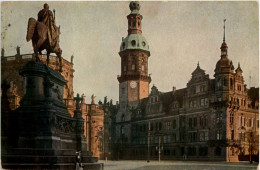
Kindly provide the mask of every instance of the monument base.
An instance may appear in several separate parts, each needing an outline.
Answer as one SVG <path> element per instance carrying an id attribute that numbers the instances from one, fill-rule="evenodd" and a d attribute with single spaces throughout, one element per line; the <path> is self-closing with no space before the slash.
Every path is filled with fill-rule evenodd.
<path id="1" fill-rule="evenodd" d="M 29 169 L 36 170 L 40 169 L 61 170 L 71 170 L 76 169 L 76 152 L 80 151 L 82 156 L 82 162 L 85 166 L 84 169 L 103 170 L 103 164 L 97 163 L 98 159 L 90 155 L 93 155 L 86 150 L 87 145 L 84 133 L 84 122 L 80 110 L 75 110 L 76 116 L 72 117 L 68 112 L 66 107 L 63 102 L 63 88 L 66 82 L 62 75 L 40 62 L 36 62 L 30 61 L 20 70 L 20 74 L 24 77 L 25 83 L 25 94 L 20 103 L 20 107 L 13 111 L 11 115 L 15 115 L 6 120 L 6 126 L 3 127 L 3 132 L 1 140 L 2 144 L 1 158 L 2 168 L 7 169 Z M 10 115 L 7 113 L 4 115 Z"/>

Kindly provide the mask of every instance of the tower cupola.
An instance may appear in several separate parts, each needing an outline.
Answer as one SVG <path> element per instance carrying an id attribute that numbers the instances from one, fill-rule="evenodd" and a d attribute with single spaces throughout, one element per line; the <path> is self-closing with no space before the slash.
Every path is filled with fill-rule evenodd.
<path id="1" fill-rule="evenodd" d="M 224 25 L 223 30 L 224 28 L 223 42 L 220 49 L 221 49 L 221 57 L 219 61 L 217 62 L 215 70 L 215 76 L 216 74 L 225 73 L 233 73 L 234 69 L 233 63 L 232 62 L 228 57 L 228 47 L 225 40 L 225 25 L 226 19 L 224 19 Z"/>
<path id="2" fill-rule="evenodd" d="M 142 22 L 141 22 L 143 18 L 141 14 L 139 12 L 141 5 L 136 1 L 132 1 L 129 5 L 131 12 L 127 17 L 128 21 L 128 33 L 127 37 L 123 38 L 122 37 L 122 42 L 120 46 L 120 52 L 127 50 L 142 50 L 148 52 L 148 53 L 150 57 L 150 52 L 148 43 L 144 36 L 142 36 L 142 30 L 141 25 L 142 27 Z"/>
<path id="3" fill-rule="evenodd" d="M 128 22 L 128 35 L 131 34 L 141 34 L 142 32 L 141 25 L 142 15 L 140 15 L 139 10 L 140 10 L 140 6 L 139 2 L 135 1 L 131 1 L 133 2 L 130 2 L 129 7 L 131 11 L 131 13 L 127 16 Z"/>

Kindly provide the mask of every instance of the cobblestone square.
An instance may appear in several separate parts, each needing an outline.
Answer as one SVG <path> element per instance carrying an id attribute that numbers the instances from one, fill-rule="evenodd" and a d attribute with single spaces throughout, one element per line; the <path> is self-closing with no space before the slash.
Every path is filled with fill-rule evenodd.
<path id="1" fill-rule="evenodd" d="M 221 162 L 197 162 L 189 161 L 185 162 L 181 161 L 162 161 L 160 162 L 156 161 L 152 161 L 148 163 L 145 161 L 99 161 L 103 163 L 104 163 L 104 170 L 258 170 L 258 163 L 249 164 L 248 162 L 233 163 Z"/>

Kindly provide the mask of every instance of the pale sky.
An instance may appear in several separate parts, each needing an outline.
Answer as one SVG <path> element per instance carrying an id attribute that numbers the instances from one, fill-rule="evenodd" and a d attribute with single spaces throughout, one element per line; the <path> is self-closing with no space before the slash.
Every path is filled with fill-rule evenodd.
<path id="1" fill-rule="evenodd" d="M 148 70 L 151 74 L 152 80 L 150 87 L 154 84 L 160 91 L 165 92 L 172 90 L 172 86 L 176 86 L 177 89 L 184 88 L 190 79 L 192 71 L 197 67 L 198 60 L 202 69 L 213 78 L 216 63 L 220 58 L 220 48 L 223 38 L 223 20 L 227 18 L 226 25 L 226 40 L 228 47 L 229 57 L 233 62 L 236 69 L 239 61 L 240 63 L 246 84 L 252 86 L 258 86 L 259 82 L 259 37 L 258 2 L 175 2 L 140 2 L 141 6 L 140 12 L 143 16 L 142 26 L 143 36 L 147 39 L 150 49 L 151 55 L 149 59 L 149 66 Z M 118 54 L 122 38 L 127 36 L 127 20 L 126 16 L 130 13 L 129 2 L 48 2 L 51 10 L 56 9 L 56 24 L 61 26 L 60 45 L 63 51 L 63 57 L 70 61 L 70 56 L 74 54 L 74 93 L 86 94 L 86 102 L 90 104 L 90 95 L 95 94 L 97 101 L 107 96 L 115 102 L 118 98 L 119 94 L 117 77 L 120 73 L 120 57 Z M 5 47 L 5 55 L 12 55 L 16 54 L 15 46 L 21 46 L 21 53 L 32 53 L 33 49 L 30 42 L 26 42 L 27 23 L 29 18 L 33 17 L 37 19 L 37 12 L 43 8 L 44 2 L 1 2 L 1 48 Z M 251 73 L 251 81 L 248 80 Z M 7 24 L 11 24 L 10 28 Z"/>

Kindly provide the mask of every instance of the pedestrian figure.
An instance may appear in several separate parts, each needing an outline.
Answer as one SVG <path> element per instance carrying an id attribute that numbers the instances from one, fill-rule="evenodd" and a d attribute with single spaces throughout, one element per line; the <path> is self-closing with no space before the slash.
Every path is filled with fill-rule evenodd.
<path id="1" fill-rule="evenodd" d="M 76 170 L 83 170 L 83 167 L 81 161 L 81 155 L 80 151 L 78 152 L 76 152 Z"/>

